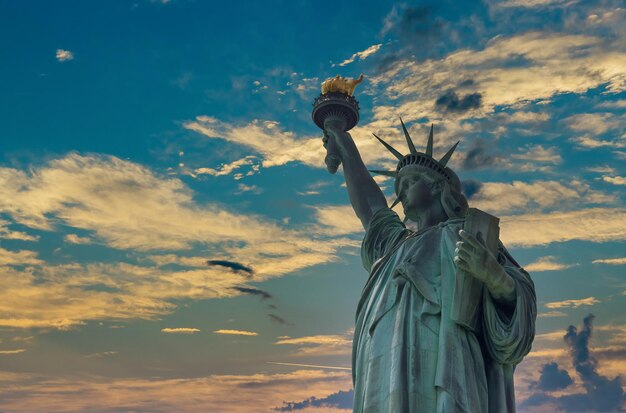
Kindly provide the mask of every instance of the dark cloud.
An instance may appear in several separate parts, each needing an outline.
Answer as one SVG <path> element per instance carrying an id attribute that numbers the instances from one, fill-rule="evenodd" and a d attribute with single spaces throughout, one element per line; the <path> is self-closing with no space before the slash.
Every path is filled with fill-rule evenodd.
<path id="1" fill-rule="evenodd" d="M 551 391 L 565 388 L 574 383 L 566 370 L 559 369 L 557 363 L 553 362 L 552 363 L 548 363 L 543 366 L 539 382 L 534 387 L 543 391 Z"/>
<path id="2" fill-rule="evenodd" d="M 611 380 L 606 377 L 599 374 L 597 370 L 598 360 L 590 354 L 589 344 L 593 329 L 593 324 L 594 314 L 589 314 L 583 321 L 583 327 L 579 333 L 575 326 L 570 325 L 564 338 L 569 347 L 575 369 L 579 375 L 587 392 L 586 396 L 589 406 L 597 411 L 619 411 L 624 395 L 620 375 Z"/>
<path id="3" fill-rule="evenodd" d="M 472 146 L 466 154 L 466 157 L 463 162 L 462 169 L 467 170 L 471 170 L 480 169 L 492 166 L 499 166 L 502 162 L 502 158 L 496 154 L 492 153 L 490 149 L 487 146 L 484 140 L 480 139 L 474 141 Z"/>
<path id="4" fill-rule="evenodd" d="M 266 299 L 273 298 L 273 296 L 269 293 L 265 291 L 256 288 L 250 287 L 235 286 L 231 288 L 235 290 L 245 294 L 256 295 L 262 298 L 262 299 Z"/>
<path id="5" fill-rule="evenodd" d="M 462 113 L 472 109 L 475 109 L 480 107 L 482 103 L 482 95 L 479 93 L 471 93 L 461 97 L 456 92 L 449 90 L 442 95 L 436 100 L 435 105 L 436 108 L 445 112 L 451 112 Z"/>
<path id="6" fill-rule="evenodd" d="M 472 198 L 472 196 L 479 192 L 483 185 L 480 181 L 474 180 L 466 180 L 461 182 L 462 190 L 462 191 L 468 200 Z"/>
<path id="7" fill-rule="evenodd" d="M 277 315 L 270 313 L 268 315 L 272 321 L 274 321 L 280 324 L 287 325 L 293 325 L 287 321 L 283 318 Z"/>
<path id="8" fill-rule="evenodd" d="M 572 358 L 573 365 L 582 382 L 585 392 L 576 394 L 565 395 L 556 397 L 547 393 L 552 390 L 559 390 L 571 384 L 571 377 L 563 370 L 559 369 L 555 362 L 544 365 L 540 381 L 531 387 L 539 389 L 538 393 L 534 394 L 521 404 L 521 407 L 535 406 L 547 403 L 555 405 L 558 409 L 567 412 L 583 412 L 588 411 L 601 412 L 624 411 L 621 407 L 625 397 L 622 385 L 622 376 L 611 379 L 598 373 L 598 361 L 590 352 L 590 341 L 593 330 L 593 313 L 583 319 L 583 328 L 579 331 L 573 324 L 568 327 L 564 339 Z"/>
<path id="9" fill-rule="evenodd" d="M 396 38 L 407 43 L 416 41 L 427 42 L 432 41 L 441 36 L 445 23 L 442 18 L 434 14 L 435 8 L 430 5 L 421 5 L 416 7 L 410 6 L 397 6 L 393 8 L 390 14 L 386 17 L 384 31 L 394 34 Z"/>
<path id="10" fill-rule="evenodd" d="M 228 268 L 237 273 L 245 273 L 249 277 L 253 276 L 254 272 L 252 268 L 239 263 L 225 260 L 209 260 L 205 263 L 209 266 L 220 266 Z"/>
<path id="11" fill-rule="evenodd" d="M 353 390 L 347 391 L 340 391 L 323 398 L 312 397 L 300 402 L 283 402 L 284 406 L 275 408 L 274 411 L 283 412 L 287 412 L 301 410 L 310 407 L 330 407 L 338 409 L 352 410 L 353 402 Z"/>

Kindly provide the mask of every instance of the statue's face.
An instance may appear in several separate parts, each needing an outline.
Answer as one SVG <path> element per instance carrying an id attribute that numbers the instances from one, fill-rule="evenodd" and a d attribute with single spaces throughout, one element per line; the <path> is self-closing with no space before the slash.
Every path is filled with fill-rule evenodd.
<path id="1" fill-rule="evenodd" d="M 398 189 L 405 215 L 414 222 L 419 215 L 433 206 L 434 202 L 438 202 L 438 197 L 433 192 L 433 180 L 425 174 L 419 173 L 410 173 L 400 178 Z"/>

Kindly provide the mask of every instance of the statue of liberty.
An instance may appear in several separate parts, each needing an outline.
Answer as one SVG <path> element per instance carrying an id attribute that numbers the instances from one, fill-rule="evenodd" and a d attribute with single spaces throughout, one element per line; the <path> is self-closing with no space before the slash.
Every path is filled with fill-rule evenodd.
<path id="1" fill-rule="evenodd" d="M 530 350 L 535 331 L 536 301 L 534 286 L 529 274 L 519 266 L 496 236 L 494 253 L 486 245 L 485 240 L 466 230 L 469 207 L 456 173 L 446 166 L 455 149 L 456 144 L 438 161 L 433 156 L 433 132 L 431 128 L 425 152 L 418 152 L 403 122 L 402 127 L 410 153 L 403 155 L 374 134 L 399 161 L 395 171 L 371 171 L 394 177 L 397 199 L 389 208 L 383 193 L 366 168 L 341 116 L 329 116 L 324 119 L 324 144 L 330 154 L 327 158 L 341 163 L 351 203 L 365 230 L 361 251 L 363 265 L 370 275 L 363 289 L 356 313 L 352 363 L 354 391 L 354 413 L 404 413 L 427 412 L 505 413 L 515 411 L 513 374 L 515 367 Z M 409 230 L 392 209 L 400 201 L 405 216 L 417 224 L 417 231 Z M 465 288 L 458 282 L 462 273 L 481 288 Z M 472 317 L 464 313 L 468 307 L 460 302 L 474 302 L 475 313 Z M 329 165 L 329 170 L 334 171 L 338 165 Z"/>

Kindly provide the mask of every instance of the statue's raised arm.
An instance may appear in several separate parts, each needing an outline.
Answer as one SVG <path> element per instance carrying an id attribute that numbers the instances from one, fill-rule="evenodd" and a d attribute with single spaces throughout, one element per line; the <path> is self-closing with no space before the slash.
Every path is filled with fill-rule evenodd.
<path id="1" fill-rule="evenodd" d="M 324 134 L 323 143 L 327 150 L 326 163 L 330 172 L 335 173 L 339 165 L 343 165 L 344 176 L 350 201 L 357 216 L 362 223 L 363 227 L 367 228 L 373 213 L 380 208 L 387 207 L 386 198 L 364 164 L 360 154 L 351 136 L 347 131 L 354 127 L 358 121 L 358 103 L 352 95 L 356 86 L 363 81 L 363 74 L 356 79 L 346 79 L 339 76 L 325 80 L 322 84 L 322 93 L 316 100 L 314 104 L 313 118 L 316 124 L 322 129 Z"/>

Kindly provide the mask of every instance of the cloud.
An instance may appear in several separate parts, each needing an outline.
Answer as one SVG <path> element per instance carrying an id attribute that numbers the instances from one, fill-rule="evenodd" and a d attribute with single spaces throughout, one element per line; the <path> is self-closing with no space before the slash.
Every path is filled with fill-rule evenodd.
<path id="1" fill-rule="evenodd" d="M 598 372 L 599 364 L 596 355 L 600 355 L 605 359 L 604 364 L 611 364 L 609 359 L 620 360 L 626 352 L 622 347 L 616 346 L 605 348 L 591 348 L 592 324 L 594 316 L 591 314 L 584 318 L 583 327 L 580 331 L 573 325 L 569 326 L 565 334 L 556 332 L 549 333 L 551 337 L 558 335 L 564 339 L 574 370 L 581 380 L 575 383 L 570 372 L 559 368 L 557 364 L 553 361 L 543 365 L 541 369 L 542 373 L 538 381 L 531 383 L 529 387 L 533 392 L 521 403 L 521 407 L 530 411 L 561 411 L 570 412 L 593 411 L 620 411 L 624 397 L 624 392 L 622 388 L 622 376 L 618 375 L 612 379 Z M 613 330 L 616 326 L 602 326 L 601 330 Z M 532 409 L 539 406 L 539 410 Z"/>
<path id="2" fill-rule="evenodd" d="M 223 267 L 228 268 L 234 272 L 239 273 L 243 272 L 246 276 L 251 277 L 254 275 L 254 270 L 250 267 L 236 262 L 225 260 L 209 260 L 205 262 L 209 266 L 219 266 Z"/>
<path id="3" fill-rule="evenodd" d="M 66 242 L 74 244 L 87 244 L 92 243 L 92 239 L 88 237 L 81 237 L 75 234 L 66 234 L 64 238 Z"/>
<path id="4" fill-rule="evenodd" d="M 624 117 L 615 115 L 611 113 L 585 113 L 571 116 L 563 120 L 571 130 L 579 132 L 588 132 L 597 135 L 605 134 L 607 131 L 619 129 L 623 125 Z"/>
<path id="5" fill-rule="evenodd" d="M 236 286 L 232 288 L 244 294 L 256 295 L 262 298 L 263 299 L 269 299 L 273 297 L 271 294 L 265 291 L 256 288 Z"/>
<path id="6" fill-rule="evenodd" d="M 603 181 L 608 182 L 615 185 L 626 185 L 626 177 L 616 176 L 612 177 L 608 176 L 603 176 L 602 179 Z"/>
<path id="7" fill-rule="evenodd" d="M 532 145 L 528 144 L 525 148 L 519 148 L 524 153 L 518 154 L 511 154 L 511 158 L 538 162 L 549 163 L 557 165 L 563 162 L 561 156 L 557 151 L 556 147 L 545 148 L 541 145 Z"/>
<path id="8" fill-rule="evenodd" d="M 565 340 L 569 347 L 572 356 L 574 367 L 581 378 L 586 391 L 585 397 L 579 397 L 575 399 L 568 399 L 568 401 L 575 402 L 579 402 L 584 401 L 584 404 L 576 403 L 571 404 L 572 409 L 575 405 L 579 409 L 587 406 L 592 409 L 600 411 L 610 411 L 621 408 L 624 394 L 621 383 L 621 377 L 619 376 L 611 380 L 599 374 L 597 370 L 598 361 L 591 355 L 589 346 L 593 328 L 592 324 L 594 316 L 591 314 L 584 318 L 583 328 L 579 332 L 575 326 L 570 325 L 565 336 Z"/>
<path id="9" fill-rule="evenodd" d="M 338 64 L 338 66 L 345 66 L 353 62 L 357 59 L 360 60 L 364 60 L 379 51 L 383 44 L 375 44 L 360 52 L 355 53 L 349 58 Z"/>
<path id="10" fill-rule="evenodd" d="M 545 304 L 545 307 L 550 309 L 569 308 L 577 308 L 583 306 L 591 306 L 600 302 L 599 300 L 594 297 L 589 297 L 581 299 L 573 299 L 555 302 L 550 302 Z"/>
<path id="11" fill-rule="evenodd" d="M 236 194 L 251 193 L 257 195 L 262 193 L 264 189 L 254 185 L 248 185 L 241 183 L 239 183 L 237 187 L 237 191 L 235 192 Z"/>
<path id="12" fill-rule="evenodd" d="M 62 49 L 57 49 L 56 52 L 56 59 L 60 62 L 69 61 L 74 59 L 74 55 L 71 51 Z"/>
<path id="13" fill-rule="evenodd" d="M 0 350 L 0 355 L 10 355 L 22 353 L 28 350 L 24 349 L 17 349 L 15 350 Z"/>
<path id="14" fill-rule="evenodd" d="M 318 230 L 320 233 L 337 236 L 364 232 L 363 226 L 354 211 L 352 205 L 323 205 L 321 206 L 313 206 L 316 221 L 320 223 Z"/>
<path id="15" fill-rule="evenodd" d="M 482 139 L 478 139 L 473 141 L 470 148 L 465 154 L 461 168 L 468 171 L 487 168 L 488 167 L 503 167 L 506 163 L 505 159 L 501 156 L 495 153 L 492 148 L 488 147 L 486 141 Z"/>
<path id="16" fill-rule="evenodd" d="M 39 237 L 20 231 L 15 231 L 8 228 L 11 223 L 6 220 L 0 219 L 0 238 L 5 239 L 10 239 L 28 241 L 38 241 Z"/>
<path id="17" fill-rule="evenodd" d="M 392 103 L 397 102 L 396 107 L 378 107 L 373 111 L 375 120 L 383 121 L 388 115 L 388 110 L 403 113 L 406 121 L 423 118 L 436 119 L 441 118 L 428 103 L 436 99 L 441 91 L 455 88 L 460 80 L 472 79 L 475 89 L 480 91 L 482 98 L 481 112 L 485 115 L 491 113 L 497 107 L 509 107 L 549 99 L 558 94 L 567 93 L 582 93 L 601 86 L 608 92 L 616 93 L 626 89 L 626 54 L 616 40 L 588 35 L 533 31 L 507 36 L 500 35 L 489 40 L 482 50 L 459 49 L 440 59 L 421 61 L 409 58 L 397 58 L 396 63 L 370 79 L 370 83 L 377 87 Z M 471 113 L 472 118 L 480 117 L 480 113 Z M 510 65 L 511 61 L 520 62 L 516 65 Z"/>
<path id="18" fill-rule="evenodd" d="M 597 264 L 621 265 L 626 265 L 626 257 L 622 258 L 618 258 L 600 259 L 593 260 L 592 263 Z"/>
<path id="19" fill-rule="evenodd" d="M 566 370 L 559 369 L 558 364 L 554 362 L 548 363 L 543 366 L 539 382 L 535 386 L 538 390 L 549 391 L 563 389 L 574 383 Z"/>
<path id="20" fill-rule="evenodd" d="M 493 213 L 503 213 L 539 211 L 544 211 L 554 208 L 563 208 L 564 204 L 570 207 L 579 204 L 614 204 L 617 200 L 615 195 L 607 194 L 591 189 L 588 183 L 577 180 L 573 180 L 567 183 L 552 181 L 538 181 L 530 182 L 514 181 L 509 183 L 487 182 L 482 184 L 478 192 L 474 193 L 471 199 L 471 206 Z"/>
<path id="21" fill-rule="evenodd" d="M 346 391 L 341 391 L 334 393 L 322 398 L 312 397 L 309 398 L 300 402 L 283 402 L 283 406 L 272 409 L 279 412 L 286 412 L 302 410 L 309 407 L 332 407 L 344 410 L 352 410 L 354 397 L 353 390 Z"/>
<path id="22" fill-rule="evenodd" d="M 116 351 L 103 351 L 105 352 L 100 352 L 94 353 L 87 355 L 85 355 L 85 358 L 102 358 L 118 354 L 118 352 Z"/>
<path id="23" fill-rule="evenodd" d="M 298 347 L 295 354 L 308 356 L 315 355 L 322 356 L 333 355 L 339 355 L 350 354 L 352 350 L 352 331 L 348 331 L 341 335 L 321 335 L 297 337 L 296 338 L 288 337 L 281 338 L 274 343 L 276 345 L 290 345 Z"/>
<path id="24" fill-rule="evenodd" d="M 293 132 L 283 131 L 275 121 L 268 121 L 254 120 L 243 126 L 233 125 L 205 116 L 198 116 L 195 121 L 189 121 L 182 124 L 186 129 L 194 131 L 213 139 L 223 139 L 229 142 L 249 147 L 262 156 L 262 167 L 268 167 L 284 165 L 289 162 L 298 161 L 308 165 L 320 168 L 325 167 L 324 160 L 327 151 L 323 148 L 321 136 L 304 138 L 297 138 Z"/>
<path id="25" fill-rule="evenodd" d="M 160 330 L 164 333 L 177 334 L 194 334 L 198 332 L 200 332 L 200 330 L 196 328 L 164 328 Z"/>
<path id="26" fill-rule="evenodd" d="M 567 314 L 561 311 L 549 311 L 547 312 L 543 312 L 538 314 L 537 316 L 540 317 L 563 317 L 567 316 Z"/>
<path id="27" fill-rule="evenodd" d="M 193 176 L 201 175 L 222 176 L 228 175 L 241 168 L 245 166 L 251 166 L 251 167 L 246 174 L 248 176 L 255 174 L 259 169 L 259 165 L 255 163 L 256 156 L 250 155 L 230 163 L 223 164 L 219 167 L 215 169 L 206 167 L 196 168 L 193 172 Z M 211 119 L 206 117 L 205 117 L 205 119 Z"/>
<path id="28" fill-rule="evenodd" d="M 483 185 L 480 181 L 474 180 L 463 180 L 465 181 L 461 181 L 462 190 L 467 199 L 469 200 L 478 192 L 479 192 Z"/>
<path id="29" fill-rule="evenodd" d="M 11 251 L 0 247 L 0 268 L 3 266 L 20 266 L 25 265 L 30 266 L 43 264 L 43 261 L 39 259 L 37 253 L 33 251 L 26 250 L 16 251 Z"/>
<path id="30" fill-rule="evenodd" d="M 503 216 L 500 220 L 501 230 L 501 240 L 507 245 L 512 245 L 522 247 L 527 247 L 574 240 L 582 240 L 594 242 L 604 242 L 626 239 L 626 211 L 619 208 L 590 208 L 580 210 L 546 213 L 533 213 L 518 215 Z M 537 229 L 529 232 L 528 228 Z"/>
<path id="31" fill-rule="evenodd" d="M 480 108 L 482 100 L 482 95 L 479 93 L 473 93 L 460 97 L 456 92 L 449 90 L 436 99 L 435 104 L 436 108 L 445 112 L 456 112 L 460 113 L 475 109 Z"/>
<path id="32" fill-rule="evenodd" d="M 267 314 L 270 319 L 271 320 L 279 324 L 284 325 L 292 325 L 292 323 L 290 323 L 283 318 L 275 314 L 269 313 Z"/>
<path id="33" fill-rule="evenodd" d="M 252 269 L 239 263 L 239 256 L 254 264 L 254 274 L 259 281 L 291 273 L 300 269 L 337 260 L 337 250 L 346 247 L 355 248 L 355 241 L 319 231 L 320 223 L 313 223 L 292 229 L 260 216 L 245 215 L 216 204 L 200 204 L 193 200 L 194 194 L 180 179 L 164 177 L 141 165 L 110 156 L 72 154 L 25 170 L 0 167 L 0 213 L 12 220 L 2 225 L 22 225 L 28 229 L 58 233 L 84 231 L 101 241 L 103 247 L 121 250 L 129 262 L 105 263 L 74 263 L 71 257 L 64 257 L 65 262 L 47 263 L 30 250 L 14 251 L 0 248 L 0 266 L 8 267 L 0 279 L 0 326 L 20 328 L 73 328 L 91 319 L 125 320 L 131 318 L 152 319 L 175 310 L 177 299 L 202 299 L 234 296 L 242 293 L 232 288 L 241 283 L 240 277 L 231 277 L 232 271 L 249 274 Z M 212 262 L 208 269 L 204 264 L 207 260 L 197 254 L 208 249 L 223 258 Z"/>
<path id="34" fill-rule="evenodd" d="M 518 110 L 514 112 L 507 118 L 508 122 L 515 123 L 529 123 L 544 122 L 550 119 L 550 115 L 545 112 L 535 112 Z"/>
<path id="35" fill-rule="evenodd" d="M 504 1 L 495 2 L 494 5 L 504 8 L 534 8 L 557 7 L 562 7 L 570 5 L 577 2 L 577 0 L 508 0 Z"/>
<path id="36" fill-rule="evenodd" d="M 227 329 L 218 329 L 220 330 L 215 330 L 214 333 L 222 335 L 233 335 L 252 336 L 256 336 L 260 335 L 256 332 L 253 332 L 241 330 Z"/>
<path id="37" fill-rule="evenodd" d="M 534 262 L 524 266 L 524 270 L 525 269 L 530 272 L 555 271 L 570 268 L 578 264 L 565 264 L 556 262 L 556 257 L 552 256 L 540 257 L 536 262 Z"/>
<path id="38" fill-rule="evenodd" d="M 384 69 L 393 66 L 399 55 L 403 51 L 415 58 L 420 60 L 429 55 L 433 52 L 446 27 L 446 22 L 441 18 L 434 15 L 434 8 L 428 5 L 412 6 L 405 4 L 396 4 L 384 19 L 380 35 L 383 36 L 390 36 L 398 42 L 398 47 L 391 50 L 380 59 L 379 64 L 379 68 Z M 407 49 L 411 51 L 412 53 L 408 53 Z"/>
<path id="39" fill-rule="evenodd" d="M 205 412 L 236 413 L 245 412 L 270 411 L 277 406 L 281 406 L 286 394 L 295 401 L 314 397 L 322 399 L 340 389 L 351 389 L 351 376 L 349 371 L 316 370 L 310 369 L 286 372 L 275 372 L 276 368 L 285 369 L 289 367 L 273 367 L 274 372 L 261 372 L 244 375 L 209 375 L 201 377 L 147 378 L 113 378 L 92 375 L 74 378 L 17 373 L 0 375 L 0 398 L 3 410 L 21 412 L 75 412 L 96 411 L 104 413 L 113 413 L 127 410 L 146 412 L 177 412 L 182 413 Z"/>
<path id="40" fill-rule="evenodd" d="M 601 139 L 594 138 L 587 135 L 582 136 L 569 138 L 569 140 L 584 149 L 592 149 L 605 147 L 614 148 L 622 148 L 626 147 L 626 139 L 622 138 L 617 138 L 609 140 Z"/>

